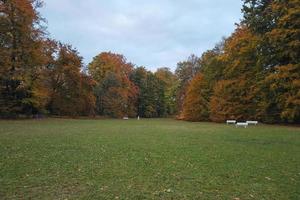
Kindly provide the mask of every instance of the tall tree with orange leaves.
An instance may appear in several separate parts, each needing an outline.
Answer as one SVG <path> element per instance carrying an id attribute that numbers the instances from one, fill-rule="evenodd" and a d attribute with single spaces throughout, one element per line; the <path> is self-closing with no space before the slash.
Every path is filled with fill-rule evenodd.
<path id="1" fill-rule="evenodd" d="M 257 86 L 257 82 L 261 80 L 261 77 L 257 75 L 261 70 L 260 66 L 257 66 L 257 53 L 256 49 L 258 40 L 246 27 L 238 27 L 234 33 L 225 41 L 224 48 L 224 52 L 219 56 L 225 66 L 223 70 L 223 79 L 216 83 L 211 99 L 210 108 L 210 118 L 214 121 L 223 121 L 227 118 L 231 118 L 239 120 L 256 119 L 256 107 L 258 99 L 256 99 Z"/>
<path id="2" fill-rule="evenodd" d="M 70 45 L 63 44 L 53 41 L 48 41 L 46 45 L 48 46 L 48 62 L 47 66 L 44 70 L 45 75 L 43 79 L 47 82 L 39 83 L 44 85 L 44 89 L 48 90 L 49 100 L 47 105 L 47 109 L 51 114 L 58 115 L 74 116 L 85 115 L 94 115 L 95 103 L 95 98 L 93 92 L 93 88 L 95 83 L 90 77 L 86 75 L 81 72 L 82 66 L 83 66 L 82 59 L 77 51 Z"/>
<path id="3" fill-rule="evenodd" d="M 183 119 L 190 121 L 208 121 L 209 119 L 209 91 L 208 84 L 203 74 L 199 73 L 193 78 L 188 87 L 187 90 L 186 96 L 184 100 L 183 107 L 182 115 Z"/>
<path id="4" fill-rule="evenodd" d="M 95 93 L 97 100 L 96 105 L 97 113 L 101 115 L 105 115 L 113 117 L 134 116 L 136 115 L 136 102 L 138 89 L 137 88 L 130 79 L 131 74 L 133 69 L 133 65 L 127 62 L 125 57 L 119 54 L 115 54 L 110 52 L 104 52 L 95 57 L 88 67 L 90 74 L 96 82 Z"/>
<path id="5" fill-rule="evenodd" d="M 260 38 L 260 42 L 257 46 L 259 52 L 257 65 L 259 65 L 264 69 L 260 72 L 266 77 L 262 81 L 258 83 L 260 90 L 259 112 L 262 120 L 269 122 L 300 122 L 300 85 L 298 80 L 300 79 L 300 44 L 299 40 L 300 36 L 300 2 L 297 0 L 281 1 L 246 0 L 245 1 L 243 10 L 245 19 L 241 22 L 246 25 L 252 32 L 255 36 Z"/>
<path id="6" fill-rule="evenodd" d="M 44 93 L 38 91 L 42 89 L 35 84 L 39 79 L 39 75 L 41 67 L 44 63 L 42 55 L 42 45 L 43 31 L 42 20 L 37 10 L 43 4 L 38 0 L 0 0 L 0 36 L 1 38 L 0 47 L 0 112 L 1 116 L 15 116 L 19 114 L 31 114 L 38 113 L 42 108 L 44 104 L 39 102 L 39 100 L 45 99 L 39 95 L 44 95 Z"/>

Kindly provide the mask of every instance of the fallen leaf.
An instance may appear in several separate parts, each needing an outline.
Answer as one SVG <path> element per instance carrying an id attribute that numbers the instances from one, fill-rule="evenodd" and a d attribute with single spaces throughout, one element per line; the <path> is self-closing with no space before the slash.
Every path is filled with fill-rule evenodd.
<path id="1" fill-rule="evenodd" d="M 266 179 L 270 181 L 271 180 L 273 180 L 269 177 L 265 177 Z"/>

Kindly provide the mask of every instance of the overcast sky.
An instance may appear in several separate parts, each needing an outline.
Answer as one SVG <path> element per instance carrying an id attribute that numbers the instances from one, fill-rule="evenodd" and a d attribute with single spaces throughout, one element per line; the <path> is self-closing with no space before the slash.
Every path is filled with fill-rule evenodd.
<path id="1" fill-rule="evenodd" d="M 132 0 L 45 0 L 45 6 L 40 10 L 42 15 L 48 20 L 48 31 L 51 37 L 66 43 L 70 43 L 79 50 L 80 54 L 84 59 L 84 63 L 88 64 L 94 56 L 104 51 L 109 51 L 122 54 L 131 62 L 139 66 L 144 66 L 151 70 L 154 70 L 159 67 L 168 67 L 175 70 L 177 62 L 184 60 L 191 54 L 195 54 L 199 56 L 205 51 L 214 47 L 215 44 L 220 41 L 223 36 L 229 36 L 235 28 L 234 23 L 239 22 L 242 16 L 241 12 L 242 0 Z"/>

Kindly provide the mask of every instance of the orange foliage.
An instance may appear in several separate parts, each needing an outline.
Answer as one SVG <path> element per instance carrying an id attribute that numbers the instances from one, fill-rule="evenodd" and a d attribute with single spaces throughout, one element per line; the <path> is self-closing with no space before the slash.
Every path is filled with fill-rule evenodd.
<path id="1" fill-rule="evenodd" d="M 111 53 L 112 52 L 104 52 L 95 57 L 89 65 L 89 72 L 94 79 L 97 83 L 97 89 L 96 93 L 97 99 L 97 106 L 98 114 L 103 115 L 107 115 L 112 117 L 135 116 L 136 114 L 136 107 L 135 107 L 138 90 L 136 86 L 135 86 L 130 79 L 131 74 L 133 69 L 133 65 L 131 63 L 127 63 L 123 55 Z"/>
<path id="2" fill-rule="evenodd" d="M 186 96 L 184 100 L 183 106 L 183 110 L 182 115 L 185 120 L 194 121 L 208 121 L 209 117 L 208 106 L 209 101 L 208 90 L 208 85 L 205 79 L 204 78 L 203 74 L 199 73 L 192 79 L 188 87 Z"/>
<path id="3" fill-rule="evenodd" d="M 215 85 L 213 94 L 211 98 L 210 105 L 210 120 L 217 122 L 223 122 L 228 119 L 243 120 L 255 119 L 255 103 L 253 100 L 254 97 L 245 80 L 222 80 Z"/>

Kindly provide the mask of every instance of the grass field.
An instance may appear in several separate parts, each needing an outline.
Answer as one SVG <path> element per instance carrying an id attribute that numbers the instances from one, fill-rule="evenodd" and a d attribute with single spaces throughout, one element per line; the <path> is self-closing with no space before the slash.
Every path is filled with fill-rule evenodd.
<path id="1" fill-rule="evenodd" d="M 300 199 L 300 128 L 262 125 L 245 128 L 236 128 L 230 125 L 207 123 L 192 123 L 168 119 L 136 120 L 84 120 L 62 119 L 47 119 L 43 120 L 0 121 L 0 199 L 231 199 L 235 200 L 254 199 Z"/>

